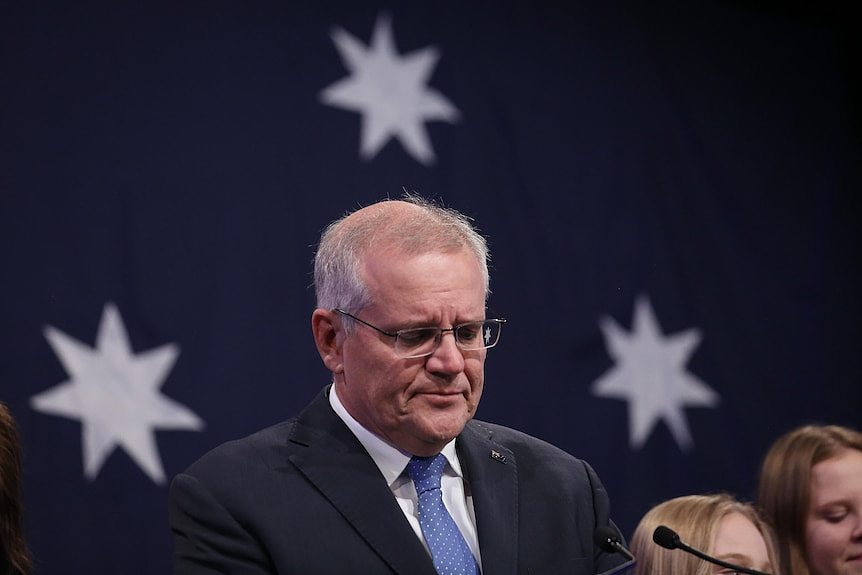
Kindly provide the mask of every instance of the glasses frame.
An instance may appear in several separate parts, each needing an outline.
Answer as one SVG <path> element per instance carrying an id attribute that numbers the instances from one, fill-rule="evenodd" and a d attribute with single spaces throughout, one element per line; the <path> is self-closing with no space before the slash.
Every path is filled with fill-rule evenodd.
<path id="1" fill-rule="evenodd" d="M 502 318 L 490 318 L 463 323 L 449 328 L 442 328 L 434 326 L 428 326 L 412 328 L 408 328 L 391 332 L 386 331 L 339 308 L 333 308 L 331 311 L 350 318 L 386 336 L 395 338 L 396 342 L 402 333 L 418 330 L 436 330 L 437 334 L 434 339 L 435 343 L 434 347 L 429 351 L 425 353 L 405 356 L 398 356 L 404 359 L 412 359 L 426 357 L 431 355 L 439 348 L 443 335 L 447 332 L 451 332 L 459 349 L 463 351 L 476 351 L 484 349 L 490 349 L 496 346 L 499 341 L 499 331 L 497 337 L 492 345 L 468 349 L 463 347 L 456 333 L 460 328 L 471 324 L 480 323 L 497 323 L 500 327 L 508 321 Z"/>

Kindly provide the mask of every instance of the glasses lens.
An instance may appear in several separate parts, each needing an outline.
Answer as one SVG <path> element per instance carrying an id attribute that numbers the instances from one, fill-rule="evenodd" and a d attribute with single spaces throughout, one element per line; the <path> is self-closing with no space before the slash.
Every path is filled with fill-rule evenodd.
<path id="1" fill-rule="evenodd" d="M 408 329 L 399 331 L 396 338 L 395 347 L 396 353 L 404 357 L 416 357 L 432 353 L 435 347 L 439 329 L 435 328 L 418 328 L 414 329 Z"/>
<path id="2" fill-rule="evenodd" d="M 500 323 L 491 320 L 487 320 L 482 322 L 472 322 L 458 326 L 456 329 L 456 338 L 462 349 L 468 350 L 472 350 L 488 348 L 495 346 L 499 339 L 500 331 Z"/>

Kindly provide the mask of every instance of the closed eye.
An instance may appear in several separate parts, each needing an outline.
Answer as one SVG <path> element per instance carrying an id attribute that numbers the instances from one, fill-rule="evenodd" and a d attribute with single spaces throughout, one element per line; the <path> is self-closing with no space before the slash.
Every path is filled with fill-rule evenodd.
<path id="1" fill-rule="evenodd" d="M 419 345 L 435 337 L 439 330 L 435 328 L 419 328 L 413 329 L 402 330 L 398 332 L 398 337 L 403 345 L 408 346 L 414 346 Z"/>
<path id="2" fill-rule="evenodd" d="M 822 508 L 816 511 L 817 516 L 829 523 L 837 524 L 843 521 L 849 515 L 849 510 L 843 506 L 831 506 L 824 508 Z"/>
<path id="3" fill-rule="evenodd" d="M 482 324 L 466 324 L 458 327 L 458 336 L 459 340 L 464 341 L 470 341 L 475 340 L 478 336 L 480 332 Z"/>

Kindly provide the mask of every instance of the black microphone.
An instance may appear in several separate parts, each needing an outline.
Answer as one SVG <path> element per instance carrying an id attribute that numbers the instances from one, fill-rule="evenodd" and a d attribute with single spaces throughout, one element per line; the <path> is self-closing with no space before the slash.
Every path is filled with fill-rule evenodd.
<path id="1" fill-rule="evenodd" d="M 682 541 L 677 533 L 664 525 L 660 525 L 655 530 L 653 534 L 653 541 L 660 546 L 669 550 L 680 549 L 699 558 L 722 567 L 750 575 L 771 575 L 766 573 L 727 562 L 717 558 L 712 557 L 696 549 L 689 546 Z"/>
<path id="2" fill-rule="evenodd" d="M 594 541 L 597 546 L 604 551 L 610 553 L 620 553 L 628 559 L 626 562 L 600 574 L 602 575 L 613 575 L 621 572 L 633 566 L 636 562 L 636 558 L 622 543 L 616 530 L 609 526 L 598 526 L 594 532 Z"/>

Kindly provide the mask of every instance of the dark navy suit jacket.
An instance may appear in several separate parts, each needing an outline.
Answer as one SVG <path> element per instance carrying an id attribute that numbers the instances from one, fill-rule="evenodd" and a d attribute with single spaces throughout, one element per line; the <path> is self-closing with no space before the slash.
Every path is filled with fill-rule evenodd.
<path id="1" fill-rule="evenodd" d="M 174 538 L 174 572 L 179 575 L 226 573 L 237 575 L 254 574 L 369 574 L 436 575 L 431 559 L 411 528 L 374 461 L 329 405 L 326 388 L 299 416 L 240 440 L 229 442 L 210 452 L 173 480 L 170 491 L 170 523 Z M 593 543 L 595 527 L 610 524 L 608 497 L 590 465 L 545 442 L 505 427 L 473 420 L 466 425 L 455 444 L 473 498 L 483 575 L 548 574 L 593 575 L 623 562 L 624 558 L 599 551 Z"/>

